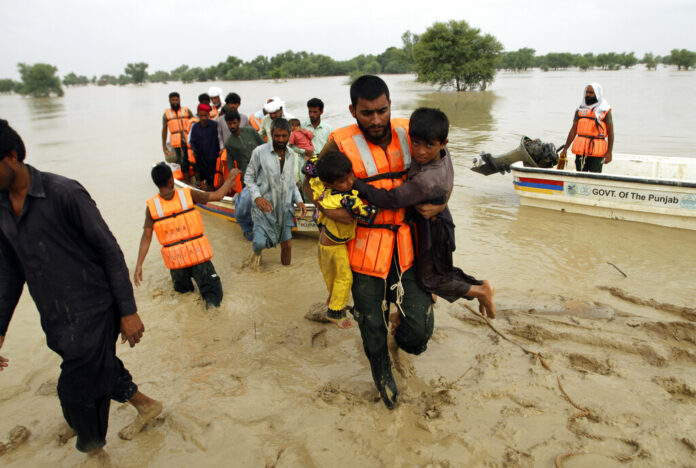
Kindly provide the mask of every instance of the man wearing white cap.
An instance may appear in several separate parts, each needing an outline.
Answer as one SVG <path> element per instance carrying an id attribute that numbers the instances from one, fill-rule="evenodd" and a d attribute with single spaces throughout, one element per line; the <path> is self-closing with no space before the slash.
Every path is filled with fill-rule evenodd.
<path id="1" fill-rule="evenodd" d="M 221 97 L 223 93 L 222 89 L 218 87 L 214 86 L 210 87 L 207 94 L 211 97 L 211 104 L 212 110 L 210 116 L 212 118 L 217 118 L 218 115 L 220 115 L 220 110 L 222 106 Z"/>
<path id="2" fill-rule="evenodd" d="M 271 127 L 272 121 L 280 117 L 287 119 L 293 118 L 294 117 L 284 111 L 285 102 L 278 97 L 273 97 L 264 105 L 263 109 L 266 115 L 263 118 L 259 132 L 262 137 L 268 140 L 268 138 L 271 134 Z"/>

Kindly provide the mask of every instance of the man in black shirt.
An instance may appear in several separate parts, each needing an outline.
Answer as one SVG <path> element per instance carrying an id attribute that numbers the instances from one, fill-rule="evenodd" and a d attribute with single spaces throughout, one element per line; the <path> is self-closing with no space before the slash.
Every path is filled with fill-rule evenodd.
<path id="1" fill-rule="evenodd" d="M 128 439 L 161 411 L 161 404 L 141 393 L 122 363 L 116 356 L 116 341 L 120 329 L 122 342 L 129 341 L 131 348 L 143 338 L 144 326 L 138 315 L 125 261 L 120 248 L 87 191 L 76 181 L 54 174 L 41 172 L 24 163 L 25 147 L 20 137 L 4 120 L 0 120 L 0 349 L 3 345 L 10 321 L 26 282 L 38 309 L 49 348 L 59 354 L 63 360 L 57 389 L 66 422 L 77 434 L 76 449 L 93 454 L 103 453 L 110 400 L 132 403 L 139 413 L 136 421 L 122 430 L 119 436 Z M 0 371 L 8 366 L 8 360 L 0 356 Z"/>

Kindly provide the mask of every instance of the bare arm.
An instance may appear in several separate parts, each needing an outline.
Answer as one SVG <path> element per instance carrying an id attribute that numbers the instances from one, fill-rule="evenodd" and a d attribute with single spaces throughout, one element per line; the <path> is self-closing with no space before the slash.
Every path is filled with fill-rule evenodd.
<path id="1" fill-rule="evenodd" d="M 167 126 L 166 121 L 164 124 L 163 122 L 162 133 L 162 147 L 164 152 L 166 153 L 167 151 L 167 145 L 166 147 L 167 141 Z"/>
<path id="2" fill-rule="evenodd" d="M 561 158 L 566 158 L 567 152 L 571 145 L 577 134 L 578 119 L 577 112 L 576 114 L 572 126 L 569 132 L 565 143 L 564 148 L 560 154 Z"/>
<path id="3" fill-rule="evenodd" d="M 222 200 L 224 196 L 228 193 L 235 179 L 240 173 L 239 169 L 234 168 L 229 171 L 228 177 L 220 188 L 218 188 L 215 192 L 211 192 L 207 193 L 209 196 L 207 201 L 217 201 Z"/>
<path id="4" fill-rule="evenodd" d="M 604 164 L 611 163 L 613 154 L 614 134 L 613 118 L 612 118 L 611 109 L 607 114 L 605 120 L 607 128 L 608 140 L 608 148 L 604 158 Z"/>
<path id="5" fill-rule="evenodd" d="M 134 274 L 134 282 L 136 286 L 139 286 L 142 281 L 142 265 L 147 254 L 151 243 L 153 233 L 153 229 L 150 227 L 145 227 L 142 234 L 139 249 L 137 262 Z"/>

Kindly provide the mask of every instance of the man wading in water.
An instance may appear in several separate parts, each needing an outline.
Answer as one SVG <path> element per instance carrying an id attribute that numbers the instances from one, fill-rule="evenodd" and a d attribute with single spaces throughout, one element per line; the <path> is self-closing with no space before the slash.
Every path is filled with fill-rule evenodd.
<path id="1" fill-rule="evenodd" d="M 373 225 L 357 224 L 355 238 L 348 243 L 350 265 L 353 272 L 352 294 L 354 301 L 354 317 L 359 326 L 365 352 L 370 363 L 373 379 L 386 406 L 391 409 L 397 404 L 397 390 L 392 372 L 387 343 L 387 329 L 386 322 L 390 304 L 396 305 L 390 320 L 393 328 L 400 313 L 400 323 L 392 330 L 397 346 L 410 354 L 419 354 L 426 350 L 434 325 L 431 296 L 419 287 L 413 270 L 414 256 L 410 226 L 406 221 L 406 209 L 390 210 L 380 210 Z M 408 119 L 391 119 L 389 91 L 385 82 L 376 76 L 364 75 L 354 82 L 350 89 L 351 104 L 349 109 L 357 123 L 333 132 L 321 154 L 334 150 L 342 151 L 351 161 L 355 176 L 387 190 L 400 186 L 410 165 L 411 159 L 408 131 Z M 419 204 L 416 209 L 427 218 L 444 210 L 446 205 Z M 325 210 L 326 215 L 347 224 L 353 220 L 345 210 Z"/>
<path id="2" fill-rule="evenodd" d="M 123 342 L 128 341 L 132 348 L 142 337 L 145 329 L 136 311 L 136 305 L 124 258 L 121 250 L 90 196 L 78 182 L 55 174 L 40 171 L 24 163 L 25 147 L 20 137 L 4 120 L 0 120 L 0 349 L 4 343 L 9 324 L 26 282 L 37 307 L 48 346 L 63 358 L 57 391 L 65 419 L 77 435 L 76 448 L 92 456 L 107 457 L 103 449 L 108 424 L 110 400 L 131 403 L 138 411 L 137 419 L 119 433 L 121 438 L 129 439 L 162 411 L 162 405 L 139 391 L 130 374 L 116 354 L 116 341 L 120 330 Z M 0 355 L 0 372 L 8 365 L 8 360 Z"/>

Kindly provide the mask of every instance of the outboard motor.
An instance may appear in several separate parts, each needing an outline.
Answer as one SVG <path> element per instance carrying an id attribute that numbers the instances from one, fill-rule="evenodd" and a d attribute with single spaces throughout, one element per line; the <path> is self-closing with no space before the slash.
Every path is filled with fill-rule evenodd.
<path id="1" fill-rule="evenodd" d="M 493 156 L 489 153 L 481 152 L 480 156 L 474 158 L 473 165 L 471 170 L 487 176 L 494 173 L 501 173 L 510 172 L 510 166 L 515 162 L 522 161 L 525 167 L 533 167 L 550 168 L 558 165 L 558 151 L 552 143 L 543 143 L 540 139 L 533 140 L 525 136 L 521 140 L 519 147 L 501 155 Z"/>

